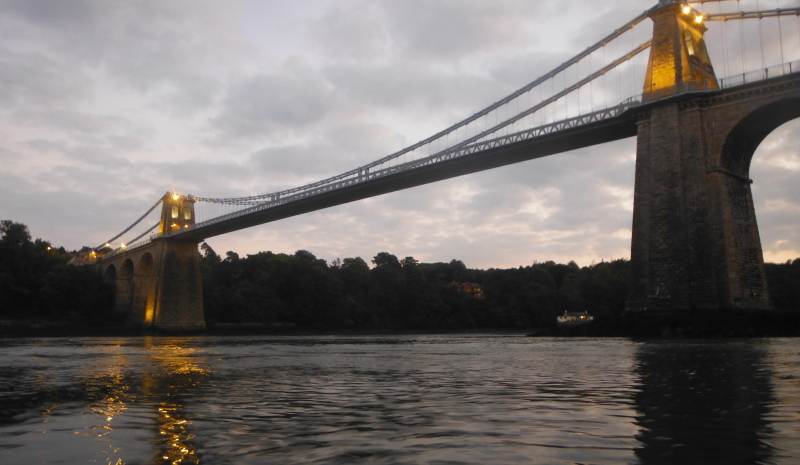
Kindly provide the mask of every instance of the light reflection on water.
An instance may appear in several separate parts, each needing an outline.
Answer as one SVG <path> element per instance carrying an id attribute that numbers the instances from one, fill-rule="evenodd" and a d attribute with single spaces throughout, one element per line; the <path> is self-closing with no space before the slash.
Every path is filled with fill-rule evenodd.
<path id="1" fill-rule="evenodd" d="M 794 339 L 634 342 L 623 339 L 539 339 L 505 336 L 447 336 L 317 337 L 78 338 L 0 340 L 0 460 L 3 464 L 60 463 L 146 464 L 297 463 L 487 464 L 538 463 L 544 464 L 795 463 L 800 459 L 800 397 L 800 344 Z"/>

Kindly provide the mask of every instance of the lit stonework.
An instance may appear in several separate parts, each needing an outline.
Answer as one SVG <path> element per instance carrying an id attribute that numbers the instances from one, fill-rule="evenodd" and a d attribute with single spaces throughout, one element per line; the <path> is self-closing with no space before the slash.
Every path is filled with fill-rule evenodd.
<path id="1" fill-rule="evenodd" d="M 713 90 L 719 87 L 707 50 L 703 36 L 707 29 L 703 23 L 703 16 L 689 6 L 665 2 L 663 7 L 655 11 L 651 16 L 654 29 L 651 50 L 643 92 L 647 101 L 674 93 L 695 90 Z"/>
<path id="2" fill-rule="evenodd" d="M 195 224 L 195 214 L 194 209 L 195 199 L 191 196 L 184 196 L 174 193 L 167 192 L 162 199 L 162 213 L 159 228 L 159 235 L 164 235 L 176 230 L 187 229 Z"/>

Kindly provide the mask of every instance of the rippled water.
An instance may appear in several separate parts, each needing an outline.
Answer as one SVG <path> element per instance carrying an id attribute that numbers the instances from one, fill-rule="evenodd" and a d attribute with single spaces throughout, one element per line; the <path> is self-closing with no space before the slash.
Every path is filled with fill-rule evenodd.
<path id="1" fill-rule="evenodd" d="M 149 463 L 266 464 L 471 464 L 768 463 L 787 464 L 800 462 L 800 341 L 793 339 L 634 342 L 623 339 L 544 339 L 490 335 L 448 336 L 316 337 L 73 338 L 0 340 L 0 464 L 144 464 Z"/>

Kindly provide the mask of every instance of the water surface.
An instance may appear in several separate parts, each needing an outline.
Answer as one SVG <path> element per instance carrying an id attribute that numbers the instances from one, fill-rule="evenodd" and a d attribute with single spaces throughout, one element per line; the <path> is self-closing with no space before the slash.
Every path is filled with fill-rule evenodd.
<path id="1" fill-rule="evenodd" d="M 794 339 L 635 342 L 624 339 L 553 339 L 490 335 L 414 336 L 103 338 L 0 339 L 0 462 L 4 464 L 159 464 L 163 463 L 266 464 L 597 464 L 742 463 L 787 464 L 800 462 L 800 344 Z"/>

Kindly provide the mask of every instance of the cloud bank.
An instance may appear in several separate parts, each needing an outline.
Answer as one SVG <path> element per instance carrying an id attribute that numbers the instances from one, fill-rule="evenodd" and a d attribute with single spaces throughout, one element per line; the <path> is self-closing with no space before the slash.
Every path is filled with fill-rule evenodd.
<path id="1" fill-rule="evenodd" d="M 369 162 L 433 134 L 537 78 L 650 6 L 647 2 L 570 0 L 559 2 L 459 0 L 301 0 L 290 2 L 140 1 L 136 2 L 0 0 L 0 217 L 27 223 L 34 234 L 70 248 L 97 244 L 124 228 L 168 189 L 208 197 L 256 195 L 311 182 Z M 350 204 L 210 239 L 211 246 L 221 253 L 290 252 L 307 248 L 322 258 L 362 256 L 367 260 L 382 250 L 431 262 L 461 259 L 470 267 L 514 267 L 546 260 L 589 262 L 629 256 L 636 140 L 631 139 L 488 171 Z M 800 256 L 798 122 L 778 128 L 758 149 L 751 174 L 760 229 L 767 260 L 780 261 Z"/>

